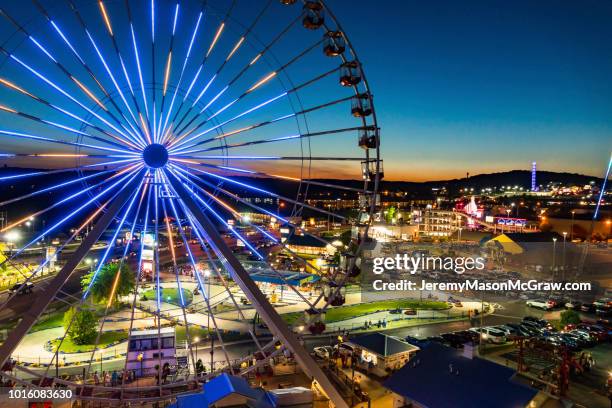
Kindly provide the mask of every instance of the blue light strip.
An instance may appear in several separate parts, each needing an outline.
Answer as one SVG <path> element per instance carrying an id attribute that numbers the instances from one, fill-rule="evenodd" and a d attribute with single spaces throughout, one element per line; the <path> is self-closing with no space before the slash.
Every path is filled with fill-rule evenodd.
<path id="1" fill-rule="evenodd" d="M 144 176 L 140 182 L 137 188 L 131 198 L 123 216 L 120 221 L 102 257 L 101 257 L 96 269 L 86 289 L 83 294 L 82 299 L 83 301 L 87 298 L 92 287 L 95 282 L 98 275 L 115 244 L 117 237 L 123 226 L 131 209 L 137 198 L 144 181 Z"/>
<path id="2" fill-rule="evenodd" d="M 127 174 L 83 204 L 66 216 L 41 233 L 20 249 L 9 258 L 5 259 L 0 265 L 10 261 L 21 254 L 26 249 L 44 237 L 85 208 L 107 193 L 115 187 L 123 182 L 130 176 L 129 182 L 136 177 L 137 173 L 140 169 L 135 169 Z M 55 205 L 75 197 L 71 196 L 53 205 Z M 128 183 L 124 183 L 121 189 L 125 188 Z M 85 192 L 84 190 L 73 196 L 79 195 Z"/>
<path id="3" fill-rule="evenodd" d="M 610 158 L 605 175 L 603 182 L 598 199 L 597 205 L 594 213 L 593 220 L 596 220 L 598 216 L 600 208 L 601 203 L 604 195 L 608 178 L 609 178 L 612 165 L 612 156 L 611 154 Z"/>

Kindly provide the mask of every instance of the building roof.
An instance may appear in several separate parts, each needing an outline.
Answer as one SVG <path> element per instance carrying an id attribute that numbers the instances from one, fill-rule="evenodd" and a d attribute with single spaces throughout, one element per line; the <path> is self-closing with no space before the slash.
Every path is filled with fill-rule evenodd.
<path id="1" fill-rule="evenodd" d="M 417 351 L 419 348 L 409 343 L 392 336 L 390 336 L 380 333 L 371 333 L 352 338 L 347 342 L 349 343 L 358 346 L 381 356 L 385 357 L 408 351 Z"/>
<path id="2" fill-rule="evenodd" d="M 316 238 L 312 236 L 308 235 L 299 235 L 293 234 L 286 240 L 285 244 L 289 245 L 311 247 L 325 248 L 329 245 Z"/>
<path id="3" fill-rule="evenodd" d="M 280 285 L 284 285 L 289 284 L 295 286 L 300 286 L 308 283 L 317 282 L 321 277 L 318 275 L 301 272 L 277 270 L 273 270 L 269 268 L 261 269 L 253 269 L 255 268 L 247 270 L 254 281 L 259 282 L 270 283 Z"/>
<path id="4" fill-rule="evenodd" d="M 514 370 L 487 360 L 476 357 L 472 359 L 465 357 L 457 350 L 433 342 L 427 347 L 421 350 L 401 369 L 384 382 L 384 386 L 394 392 L 426 408 L 462 408 L 485 407 L 508 408 L 525 407 L 539 391 L 513 380 Z M 449 371 L 452 366 L 453 372 Z"/>
<path id="5" fill-rule="evenodd" d="M 133 339 L 151 338 L 155 338 L 159 335 L 163 337 L 174 336 L 175 332 L 175 327 L 160 327 L 159 332 L 157 328 L 153 329 L 149 329 L 141 330 L 143 329 L 132 330 L 130 334 L 130 338 Z"/>
<path id="6" fill-rule="evenodd" d="M 275 396 L 265 391 L 261 388 L 251 388 L 246 380 L 240 377 L 232 376 L 224 372 L 203 385 L 203 393 L 192 394 L 178 397 L 176 403 L 169 406 L 172 408 L 192 408 L 209 407 L 229 396 L 235 394 L 245 397 L 248 401 L 248 406 L 256 408 L 272 408 L 276 406 L 275 400 Z"/>

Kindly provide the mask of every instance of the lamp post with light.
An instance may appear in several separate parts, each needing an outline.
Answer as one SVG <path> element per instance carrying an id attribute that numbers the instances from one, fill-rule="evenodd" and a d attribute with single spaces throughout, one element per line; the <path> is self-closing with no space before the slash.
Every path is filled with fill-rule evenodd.
<path id="1" fill-rule="evenodd" d="M 573 209 L 571 212 L 571 218 L 570 235 L 570 242 L 573 242 L 573 238 L 574 222 L 575 211 Z"/>
<path id="2" fill-rule="evenodd" d="M 564 231 L 562 234 L 563 234 L 563 239 L 562 258 L 562 268 L 563 272 L 562 279 L 565 280 L 566 259 L 566 242 L 567 232 Z"/>
<path id="3" fill-rule="evenodd" d="M 552 277 L 554 281 L 555 266 L 556 260 L 556 246 L 557 238 L 555 237 L 551 239 L 553 240 L 553 245 L 552 264 Z"/>

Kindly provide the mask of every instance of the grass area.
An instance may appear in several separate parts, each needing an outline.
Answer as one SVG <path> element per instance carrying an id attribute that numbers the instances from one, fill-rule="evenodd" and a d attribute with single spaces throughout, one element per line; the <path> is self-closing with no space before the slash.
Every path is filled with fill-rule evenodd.
<path id="1" fill-rule="evenodd" d="M 58 311 L 50 314 L 42 320 L 36 322 L 32 327 L 30 331 L 32 332 L 37 331 L 49 329 L 58 327 L 62 327 L 64 315 L 65 311 Z"/>
<path id="2" fill-rule="evenodd" d="M 404 299 L 398 299 L 394 300 L 389 300 L 358 304 L 333 308 L 327 309 L 326 314 L 325 321 L 329 323 L 340 321 L 380 311 L 399 309 L 407 309 L 409 308 L 421 310 L 444 310 L 449 308 L 446 302 L 436 301 L 424 301 Z M 292 324 L 304 314 L 300 312 L 293 312 L 281 315 L 288 324 Z"/>
<path id="3" fill-rule="evenodd" d="M 161 295 L 164 302 L 169 303 L 176 306 L 180 306 L 180 297 L 178 288 L 162 288 Z M 186 306 L 190 305 L 193 300 L 193 295 L 192 291 L 186 289 L 182 289 L 183 297 Z M 143 296 L 150 300 L 155 300 L 157 297 L 157 293 L 155 289 L 150 289 L 141 294 L 141 300 Z"/>
<path id="4" fill-rule="evenodd" d="M 119 332 L 103 332 L 100 336 L 98 343 L 98 348 L 102 348 L 106 347 L 110 344 L 117 341 L 122 341 L 127 339 L 127 331 L 123 331 Z M 90 344 L 78 345 L 73 343 L 71 339 L 66 338 L 61 346 L 60 351 L 65 353 L 86 352 L 94 350 L 94 344 Z M 60 342 L 59 338 L 51 341 L 53 351 L 55 351 Z"/>

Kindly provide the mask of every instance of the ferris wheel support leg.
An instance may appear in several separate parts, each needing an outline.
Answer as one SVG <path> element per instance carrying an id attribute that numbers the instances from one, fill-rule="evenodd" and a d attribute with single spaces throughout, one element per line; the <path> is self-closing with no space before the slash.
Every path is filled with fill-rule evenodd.
<path id="1" fill-rule="evenodd" d="M 267 299 L 222 238 L 216 228 L 206 214 L 203 213 L 192 197 L 192 192 L 188 191 L 179 180 L 173 177 L 168 177 L 179 199 L 181 199 L 209 239 L 209 243 L 217 254 L 226 259 L 225 267 L 231 272 L 232 276 L 270 329 L 275 337 L 279 338 L 288 349 L 294 354 L 297 361 L 307 374 L 319 384 L 336 408 L 349 408 L 347 404 L 333 384 L 314 360 L 301 344 L 297 337 L 290 329 Z"/>
<path id="2" fill-rule="evenodd" d="M 66 263 L 45 289 L 45 290 L 37 294 L 35 300 L 32 305 L 21 317 L 21 319 L 15 328 L 9 332 L 7 338 L 0 347 L 0 367 L 4 366 L 18 344 L 31 328 L 52 301 L 78 265 L 88 253 L 90 249 L 98 240 L 111 223 L 117 214 L 129 198 L 134 192 L 135 180 L 140 179 L 136 176 L 131 183 L 132 185 L 125 186 L 123 190 L 116 196 L 112 204 L 95 225 L 82 242 L 72 257 L 69 258 Z"/>

